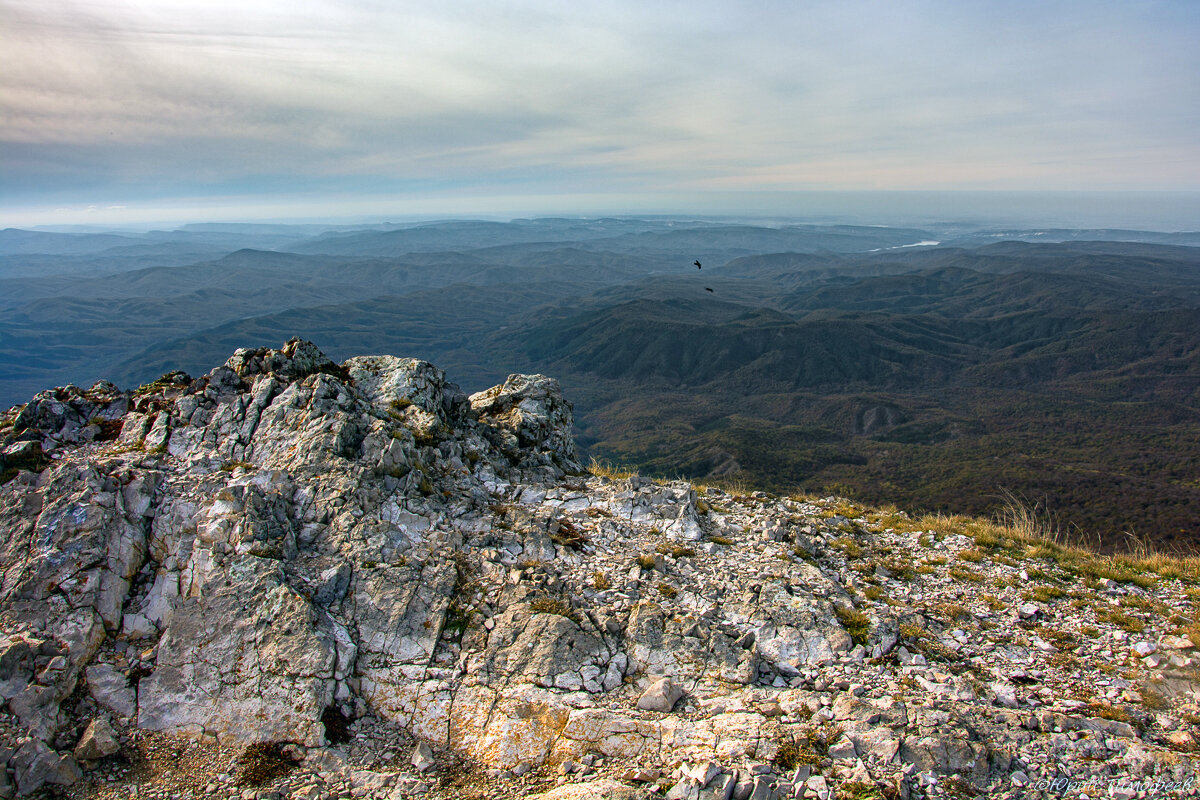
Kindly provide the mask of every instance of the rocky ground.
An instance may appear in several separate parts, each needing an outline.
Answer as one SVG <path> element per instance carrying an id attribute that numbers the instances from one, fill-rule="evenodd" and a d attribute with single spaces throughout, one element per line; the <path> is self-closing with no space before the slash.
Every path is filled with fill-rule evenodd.
<path id="1" fill-rule="evenodd" d="M 0 491 L 0 741 L 0 797 L 325 798 L 700 798 L 1149 797 L 1195 794 L 1200 573 L 1188 559 L 1104 558 L 1057 545 L 1020 528 L 859 508 L 839 498 L 782 497 L 582 470 L 575 457 L 569 406 L 548 377 L 513 376 L 503 385 L 467 398 L 426 362 L 380 356 L 333 364 L 308 343 L 292 341 L 281 350 L 242 351 L 200 380 L 176 373 L 131 393 L 107 385 L 51 390 L 0 418 L 5 486 Z"/>

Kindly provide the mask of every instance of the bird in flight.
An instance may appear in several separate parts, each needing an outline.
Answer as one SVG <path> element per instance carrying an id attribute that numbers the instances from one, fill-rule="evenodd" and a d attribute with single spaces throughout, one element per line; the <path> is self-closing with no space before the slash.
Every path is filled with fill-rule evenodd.
<path id="1" fill-rule="evenodd" d="M 705 287 L 705 290 L 710 293 L 712 293 L 715 291 L 711 288 L 707 287 Z"/>
<path id="2" fill-rule="evenodd" d="M 700 263 L 697 259 L 696 261 L 694 261 L 695 267 L 696 265 L 699 270 L 701 267 L 701 261 Z"/>

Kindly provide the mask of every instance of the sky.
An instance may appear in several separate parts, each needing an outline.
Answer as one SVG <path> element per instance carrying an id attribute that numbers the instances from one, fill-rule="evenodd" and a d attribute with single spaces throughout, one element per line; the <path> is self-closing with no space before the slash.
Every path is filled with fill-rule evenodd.
<path id="1" fill-rule="evenodd" d="M 438 213 L 724 211 L 819 192 L 1089 192 L 1186 193 L 1193 203 L 1200 190 L 1200 3 L 1195 0 L 792 0 L 581 2 L 474 0 L 438 3 L 397 0 L 0 0 L 0 226 L 165 218 L 236 219 Z"/>

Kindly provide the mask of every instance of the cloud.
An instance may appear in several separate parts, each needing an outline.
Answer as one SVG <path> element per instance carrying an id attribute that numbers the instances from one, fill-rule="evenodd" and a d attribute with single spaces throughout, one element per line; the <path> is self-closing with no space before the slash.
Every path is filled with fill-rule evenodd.
<path id="1" fill-rule="evenodd" d="M 615 3 L 464 2 L 440 6 L 414 2 L 255 2 L 161 0 L 157 3 L 2 0 L 6 68 L 0 75 L 0 157 L 7 189 L 24 197 L 87 191 L 194 194 L 448 187 L 522 187 L 521 191 L 673 191 L 710 188 L 1200 188 L 1200 97 L 1199 6 L 1185 0 L 1136 4 L 923 1 Z"/>

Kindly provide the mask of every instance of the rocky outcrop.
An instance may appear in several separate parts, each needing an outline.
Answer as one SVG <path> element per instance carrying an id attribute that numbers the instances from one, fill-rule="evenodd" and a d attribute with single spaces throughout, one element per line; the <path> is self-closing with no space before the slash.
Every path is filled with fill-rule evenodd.
<path id="1" fill-rule="evenodd" d="M 957 585 L 947 560 L 971 541 L 837 513 L 834 501 L 779 498 L 583 472 L 571 436 L 571 412 L 556 382 L 543 376 L 511 376 L 504 384 L 468 397 L 428 362 L 382 356 L 333 363 L 309 343 L 293 340 L 280 349 L 242 350 L 200 379 L 175 372 L 132 393 L 106 385 L 46 392 L 0 419 L 3 453 L 41 454 L 15 467 L 0 492 L 0 730 L 0 753 L 16 783 L 0 794 L 73 784 L 139 736 L 181 734 L 215 747 L 286 743 L 305 778 L 291 781 L 297 796 L 407 796 L 440 791 L 428 776 L 457 757 L 515 792 L 537 774 L 567 783 L 545 797 L 641 797 L 658 784 L 673 798 L 828 797 L 840 786 L 896 796 L 935 796 L 948 785 L 1024 798 L 1073 758 L 1123 759 L 1128 774 L 1188 780 L 1192 770 L 1170 751 L 1195 746 L 1188 718 L 1124 723 L 1115 703 L 1135 685 L 1125 678 L 1105 678 L 1113 692 L 1071 704 L 1070 638 L 1077 660 L 1129 646 L 1100 611 L 1055 629 L 1067 592 L 1022 599 L 1017 562 L 989 564 L 989 593 Z M 1195 668 L 1190 640 L 1146 637 L 1136 667 Z M 1193 685 L 1179 672 L 1171 695 L 1193 704 Z M 1143 590 L 1111 584 L 1112 599 Z M 330 774 L 346 776 L 343 785 L 315 782 Z"/>

